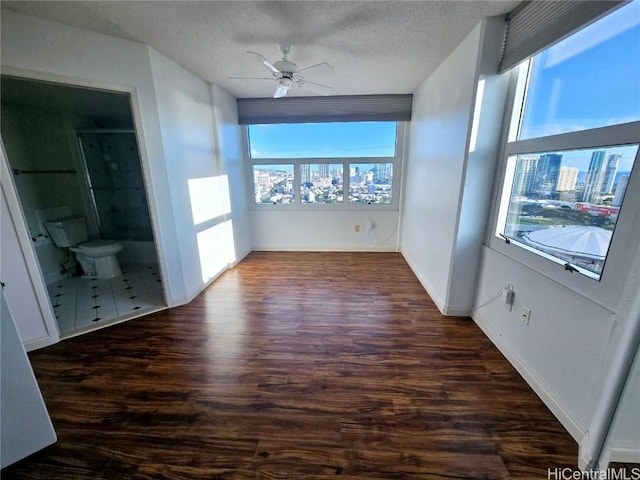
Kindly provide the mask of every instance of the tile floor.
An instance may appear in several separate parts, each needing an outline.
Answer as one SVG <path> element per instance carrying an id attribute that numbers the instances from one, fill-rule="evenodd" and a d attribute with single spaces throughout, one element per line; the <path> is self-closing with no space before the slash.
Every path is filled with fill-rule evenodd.
<path id="1" fill-rule="evenodd" d="M 48 292 L 57 320 L 61 336 L 66 337 L 79 330 L 84 331 L 121 317 L 132 316 L 166 306 L 163 294 L 161 280 L 157 265 L 122 265 L 123 276 L 107 280 L 77 276 L 66 278 L 48 285 Z"/>

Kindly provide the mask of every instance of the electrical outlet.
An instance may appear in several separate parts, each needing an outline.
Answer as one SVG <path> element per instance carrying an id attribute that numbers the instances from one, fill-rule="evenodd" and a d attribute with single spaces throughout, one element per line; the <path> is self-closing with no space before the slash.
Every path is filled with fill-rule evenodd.
<path id="1" fill-rule="evenodd" d="M 357 224 L 355 225 L 354 226 L 354 232 L 359 233 L 360 231 L 360 226 L 361 225 Z"/>
<path id="2" fill-rule="evenodd" d="M 528 325 L 530 320 L 531 311 L 529 308 L 525 307 L 523 307 L 521 313 L 521 321 L 526 325 Z"/>
<path id="3" fill-rule="evenodd" d="M 366 227 L 367 233 L 371 232 L 371 231 L 374 227 L 374 223 L 369 219 L 367 219 L 366 223 Z"/>

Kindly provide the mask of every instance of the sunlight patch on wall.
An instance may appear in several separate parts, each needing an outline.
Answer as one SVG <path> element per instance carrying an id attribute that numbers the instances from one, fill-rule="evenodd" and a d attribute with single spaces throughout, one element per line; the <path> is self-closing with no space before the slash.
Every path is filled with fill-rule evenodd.
<path id="1" fill-rule="evenodd" d="M 228 220 L 202 231 L 197 234 L 197 240 L 202 277 L 203 282 L 206 283 L 236 261 L 235 253 L 232 220 Z"/>
<path id="2" fill-rule="evenodd" d="M 469 153 L 474 152 L 476 148 L 482 105 L 484 93 L 485 82 L 484 78 L 478 82 L 476 96 L 470 140 Z"/>
<path id="3" fill-rule="evenodd" d="M 208 177 L 188 179 L 188 184 L 192 214 L 194 225 L 197 225 L 220 216 L 230 213 L 231 209 L 228 177 L 226 174 L 214 177 Z"/>

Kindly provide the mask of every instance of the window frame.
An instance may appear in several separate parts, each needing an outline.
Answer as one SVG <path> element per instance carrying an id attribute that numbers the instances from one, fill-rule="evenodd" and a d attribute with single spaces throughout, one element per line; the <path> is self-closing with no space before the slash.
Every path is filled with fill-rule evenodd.
<path id="1" fill-rule="evenodd" d="M 492 206 L 485 236 L 485 245 L 492 250 L 516 262 L 527 269 L 589 299 L 607 310 L 613 312 L 624 289 L 631 262 L 624 256 L 627 245 L 633 244 L 634 238 L 640 238 L 640 216 L 637 212 L 640 205 L 640 147 L 636 154 L 634 167 L 631 173 L 603 269 L 598 279 L 586 274 L 565 269 L 566 262 L 514 240 L 508 242 L 497 233 L 505 226 L 499 225 L 501 210 L 510 197 L 513 178 L 507 178 L 509 156 L 524 154 L 632 145 L 640 143 L 640 121 L 527 139 L 518 141 L 520 119 L 523 112 L 531 58 L 504 74 L 510 75 L 500 141 L 500 148 L 493 191 Z M 514 135 L 514 125 L 516 121 L 518 126 Z"/>
<path id="2" fill-rule="evenodd" d="M 247 125 L 243 125 L 243 144 L 247 177 L 247 188 L 250 202 L 248 206 L 250 210 L 295 211 L 332 211 L 355 210 L 385 210 L 398 211 L 400 203 L 400 193 L 404 153 L 404 138 L 406 126 L 406 122 L 396 121 L 395 157 L 328 157 L 296 158 L 252 158 L 250 152 L 249 130 Z M 393 173 L 391 202 L 374 204 L 354 203 L 349 203 L 349 165 L 358 163 L 370 164 L 379 163 L 391 163 Z M 301 183 L 300 168 L 302 164 L 318 165 L 323 164 L 343 164 L 343 203 L 303 203 L 301 195 Z M 295 197 L 294 202 L 284 204 L 256 203 L 253 180 L 253 166 L 258 165 L 293 165 L 294 171 L 294 187 Z"/>

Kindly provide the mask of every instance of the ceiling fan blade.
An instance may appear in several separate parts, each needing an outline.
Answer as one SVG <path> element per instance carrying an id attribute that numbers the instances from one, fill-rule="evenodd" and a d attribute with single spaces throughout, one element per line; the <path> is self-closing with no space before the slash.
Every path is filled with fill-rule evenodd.
<path id="1" fill-rule="evenodd" d="M 240 79 L 245 80 L 265 80 L 274 81 L 274 79 L 272 76 L 271 78 L 267 77 L 227 77 L 227 79 L 238 80 Z"/>
<path id="2" fill-rule="evenodd" d="M 300 86 L 316 93 L 323 95 L 331 95 L 334 91 L 333 87 L 317 83 L 304 80 L 302 81 Z"/>
<path id="3" fill-rule="evenodd" d="M 257 56 L 261 64 L 262 64 L 272 72 L 276 74 L 280 73 L 278 69 L 262 55 L 258 53 L 250 51 L 246 52 L 248 53 Z"/>
<path id="4" fill-rule="evenodd" d="M 296 73 L 305 72 L 305 75 L 331 75 L 335 73 L 334 67 L 324 61 L 323 63 L 318 64 L 306 67 L 298 70 Z"/>
<path id="5" fill-rule="evenodd" d="M 287 95 L 288 89 L 280 85 L 278 85 L 275 92 L 273 96 L 273 98 L 281 98 Z"/>

